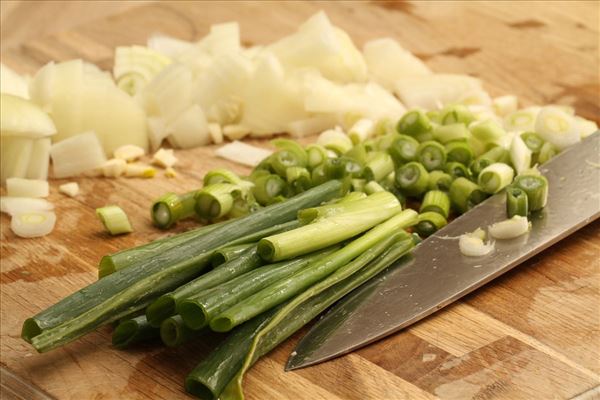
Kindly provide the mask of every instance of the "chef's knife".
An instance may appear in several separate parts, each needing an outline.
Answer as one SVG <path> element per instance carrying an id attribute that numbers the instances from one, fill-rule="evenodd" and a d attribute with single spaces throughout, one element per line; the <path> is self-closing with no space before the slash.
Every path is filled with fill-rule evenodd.
<path id="1" fill-rule="evenodd" d="M 404 258 L 374 279 L 345 298 L 328 312 L 299 343 L 289 359 L 286 369 L 291 370 L 319 363 L 347 353 L 387 336 L 431 314 L 499 276 L 594 220 L 600 216 L 600 188 L 599 149 L 600 131 L 563 152 L 539 169 L 549 180 L 548 203 L 544 209 L 531 217 L 532 228 L 528 234 L 509 240 L 498 240 L 493 253 L 483 257 L 466 257 L 460 253 L 456 237 L 480 227 L 484 228 L 495 222 L 506 219 L 505 195 L 501 193 L 492 197 L 457 219 L 417 246 L 411 257 Z"/>

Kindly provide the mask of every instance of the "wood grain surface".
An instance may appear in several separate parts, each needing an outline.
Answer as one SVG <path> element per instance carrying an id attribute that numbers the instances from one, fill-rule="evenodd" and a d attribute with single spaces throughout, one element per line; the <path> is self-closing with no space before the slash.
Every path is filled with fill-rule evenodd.
<path id="1" fill-rule="evenodd" d="M 258 363 L 250 372 L 244 386 L 249 399 L 591 399 L 600 397 L 600 223 L 596 222 L 460 301 L 408 329 L 347 356 L 311 368 L 285 373 L 282 366 L 303 331 L 299 332 Z M 149 34 L 158 31 L 186 39 L 197 39 L 206 34 L 211 23 L 239 20 L 244 44 L 263 44 L 293 31 L 298 24 L 319 9 L 325 9 L 333 22 L 347 31 L 359 46 L 373 37 L 392 36 L 421 57 L 436 72 L 470 73 L 483 79 L 491 94 L 516 94 L 527 104 L 552 102 L 575 105 L 578 114 L 599 120 L 599 2 L 375 2 L 185 2 L 153 3 L 64 32 L 32 40 L 18 47 L 2 48 L 2 62 L 24 73 L 31 73 L 48 61 L 80 57 L 110 69 L 114 46 L 145 42 Z M 40 356 L 18 336 L 23 320 L 96 279 L 96 266 L 102 255 L 162 236 L 150 223 L 148 213 L 151 200 L 167 191 L 185 192 L 198 186 L 205 171 L 223 165 L 244 174 L 248 169 L 214 158 L 214 147 L 177 152 L 179 177 L 172 179 L 78 179 L 82 193 L 74 199 L 60 195 L 55 188 L 66 180 L 52 180 L 50 200 L 55 203 L 58 221 L 52 235 L 34 240 L 17 239 L 9 230 L 9 219 L 2 214 L 0 291 L 2 399 L 187 399 L 182 387 L 183 378 L 219 339 L 211 336 L 177 349 L 166 349 L 153 343 L 125 352 L 110 348 L 110 328 L 105 328 L 61 349 Z M 96 219 L 94 208 L 108 204 L 119 204 L 129 214 L 136 232 L 126 236 L 108 237 Z M 175 229 L 183 231 L 194 224 L 185 222 Z"/>

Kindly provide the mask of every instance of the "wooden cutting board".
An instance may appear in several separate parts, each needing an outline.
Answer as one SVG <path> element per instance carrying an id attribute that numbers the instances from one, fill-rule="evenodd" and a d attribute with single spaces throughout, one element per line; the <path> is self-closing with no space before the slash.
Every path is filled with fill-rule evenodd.
<path id="1" fill-rule="evenodd" d="M 473 294 L 408 329 L 350 355 L 310 368 L 284 374 L 282 366 L 299 337 L 299 333 L 256 364 L 247 377 L 245 387 L 248 399 L 540 399 L 595 398 L 600 395 L 600 222 L 595 222 Z M 468 73 L 482 78 L 492 94 L 516 94 L 527 104 L 556 102 L 575 106 L 577 113 L 589 118 L 600 118 L 598 2 L 504 3 L 424 3 L 378 1 L 358 3 L 275 2 L 167 3 L 151 4 L 59 34 L 34 40 L 2 53 L 2 62 L 24 73 L 31 73 L 48 61 L 81 57 L 110 70 L 115 45 L 143 44 L 150 33 L 161 32 L 186 39 L 197 39 L 206 34 L 210 24 L 233 20 L 240 21 L 244 45 L 264 44 L 293 31 L 303 19 L 324 8 L 334 23 L 347 31 L 359 46 L 369 39 L 385 36 L 394 37 L 438 72 Z M 65 181 L 53 180 L 50 199 L 55 203 L 59 222 L 50 236 L 34 240 L 17 239 L 9 229 L 9 218 L 1 216 L 1 348 L 2 398 L 117 399 L 170 399 L 187 398 L 181 386 L 185 376 L 212 346 L 212 341 L 192 343 L 176 350 L 149 344 L 124 353 L 110 347 L 110 329 L 105 328 L 63 348 L 40 356 L 19 337 L 23 320 L 96 279 L 96 267 L 101 255 L 152 240 L 164 234 L 151 227 L 148 215 L 152 199 L 167 191 L 185 192 L 198 186 L 205 171 L 221 165 L 243 173 L 248 169 L 214 158 L 213 147 L 177 152 L 180 161 L 178 178 L 132 179 L 77 179 L 82 193 L 73 200 L 57 193 L 56 187 Z M 94 208 L 116 203 L 128 211 L 136 232 L 115 238 L 106 235 L 95 217 Z M 180 224 L 176 230 L 186 230 L 192 223 Z"/>

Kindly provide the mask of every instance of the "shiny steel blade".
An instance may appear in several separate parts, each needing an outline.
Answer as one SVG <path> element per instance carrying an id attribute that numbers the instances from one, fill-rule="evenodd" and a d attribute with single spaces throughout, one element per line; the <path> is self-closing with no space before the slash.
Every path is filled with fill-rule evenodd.
<path id="1" fill-rule="evenodd" d="M 387 336 L 431 314 L 485 284 L 594 220 L 600 216 L 600 170 L 598 166 L 600 154 L 600 132 L 596 132 L 581 143 L 563 152 L 540 169 L 549 180 L 549 193 L 547 206 L 538 214 L 531 218 L 532 228 L 529 234 L 510 240 L 496 241 L 495 251 L 488 256 L 475 258 L 463 256 L 459 250 L 457 240 L 452 238 L 506 218 L 505 196 L 501 194 L 494 196 L 457 219 L 416 247 L 412 257 L 403 259 L 371 281 L 348 296 L 330 310 L 309 332 L 299 343 L 289 360 L 286 369 L 291 370 L 319 363 L 347 353 Z"/>

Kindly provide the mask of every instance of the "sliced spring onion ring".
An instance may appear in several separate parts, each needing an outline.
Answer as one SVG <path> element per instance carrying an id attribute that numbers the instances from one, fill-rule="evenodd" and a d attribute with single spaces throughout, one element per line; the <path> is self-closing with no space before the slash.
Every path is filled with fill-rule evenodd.
<path id="1" fill-rule="evenodd" d="M 511 218 L 500 222 L 495 223 L 488 227 L 488 231 L 491 236 L 497 239 L 511 239 L 522 235 L 528 232 L 530 228 L 530 224 L 527 217 L 516 215 Z"/>
<path id="2" fill-rule="evenodd" d="M 478 177 L 478 184 L 486 193 L 493 194 L 502 190 L 512 182 L 514 175 L 514 171 L 509 165 L 502 163 L 494 163 L 482 170 Z"/>
<path id="3" fill-rule="evenodd" d="M 30 211 L 28 212 L 20 212 L 12 216 L 11 223 L 11 230 L 18 236 L 25 238 L 31 238 L 44 236 L 50 233 L 54 228 L 56 220 L 56 216 L 54 212 L 48 211 Z"/>
<path id="4" fill-rule="evenodd" d="M 133 230 L 131 225 L 125 212 L 119 207 L 114 205 L 110 205 L 96 209 L 96 213 L 102 222 L 105 227 L 111 235 L 115 235 L 132 232 Z"/>
<path id="5" fill-rule="evenodd" d="M 578 143 L 581 139 L 580 131 L 577 123 L 574 117 L 558 107 L 554 106 L 547 106 L 542 108 L 537 116 L 535 124 L 535 132 L 539 134 L 542 139 L 553 144 L 557 149 L 561 150 L 574 144 Z"/>

